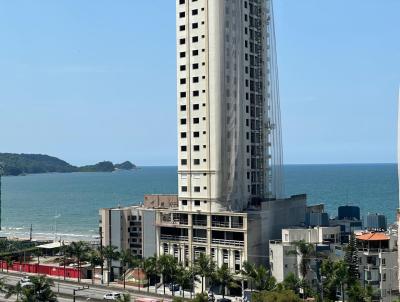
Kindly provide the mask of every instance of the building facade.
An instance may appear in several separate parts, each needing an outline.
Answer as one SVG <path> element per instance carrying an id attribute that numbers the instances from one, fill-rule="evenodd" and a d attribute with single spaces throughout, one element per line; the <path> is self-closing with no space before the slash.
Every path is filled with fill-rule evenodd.
<path id="1" fill-rule="evenodd" d="M 270 2 L 266 0 L 250 0 L 222 1 L 202 0 L 195 1 L 185 0 L 177 0 L 176 5 L 177 31 L 177 84 L 179 205 L 181 210 L 198 210 L 210 212 L 223 211 L 244 211 L 251 203 L 270 198 L 282 197 L 280 131 L 279 106 L 273 103 L 272 94 L 271 71 L 273 54 L 271 50 L 271 16 Z"/>

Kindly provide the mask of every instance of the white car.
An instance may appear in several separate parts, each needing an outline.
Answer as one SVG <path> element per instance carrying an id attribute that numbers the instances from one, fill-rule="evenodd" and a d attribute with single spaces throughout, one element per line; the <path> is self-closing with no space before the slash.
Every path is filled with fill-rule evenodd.
<path id="1" fill-rule="evenodd" d="M 116 299 L 121 298 L 121 294 L 119 293 L 108 293 L 103 296 L 104 300 L 118 300 Z"/>
<path id="2" fill-rule="evenodd" d="M 20 282 L 21 287 L 24 287 L 33 286 L 33 284 L 28 276 L 24 276 L 20 281 L 19 284 Z"/>
<path id="3" fill-rule="evenodd" d="M 31 277 L 25 276 L 20 280 L 21 284 L 23 282 L 30 282 L 31 281 L 30 278 Z"/>

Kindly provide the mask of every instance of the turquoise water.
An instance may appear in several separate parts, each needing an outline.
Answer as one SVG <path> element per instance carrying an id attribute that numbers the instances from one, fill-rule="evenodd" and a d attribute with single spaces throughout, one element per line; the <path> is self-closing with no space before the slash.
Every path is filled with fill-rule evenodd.
<path id="1" fill-rule="evenodd" d="M 10 236 L 26 237 L 32 223 L 34 236 L 42 238 L 54 238 L 55 233 L 64 238 L 89 239 L 97 235 L 98 229 L 98 208 L 141 203 L 144 194 L 155 193 L 176 193 L 177 187 L 177 167 L 145 167 L 134 171 L 124 171 L 113 173 L 84 173 L 31 175 L 20 177 L 3 177 L 3 230 L 0 234 Z M 397 179 L 397 166 L 393 164 L 377 164 L 375 165 L 289 165 L 285 167 L 285 188 L 287 194 L 308 193 L 309 204 L 320 203 L 325 203 L 328 213 L 333 216 L 336 212 L 337 206 L 345 204 L 359 205 L 363 214 L 370 212 L 379 212 L 387 215 L 390 222 L 394 220 L 398 202 Z"/>

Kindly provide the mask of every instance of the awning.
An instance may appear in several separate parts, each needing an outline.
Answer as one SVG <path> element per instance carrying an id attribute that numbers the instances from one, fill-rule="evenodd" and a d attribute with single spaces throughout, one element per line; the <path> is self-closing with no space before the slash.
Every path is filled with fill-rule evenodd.
<path id="1" fill-rule="evenodd" d="M 38 248 L 45 249 L 53 249 L 62 247 L 63 243 L 61 242 L 53 242 L 51 243 L 45 244 L 37 246 Z M 66 245 L 65 243 L 64 245 Z"/>

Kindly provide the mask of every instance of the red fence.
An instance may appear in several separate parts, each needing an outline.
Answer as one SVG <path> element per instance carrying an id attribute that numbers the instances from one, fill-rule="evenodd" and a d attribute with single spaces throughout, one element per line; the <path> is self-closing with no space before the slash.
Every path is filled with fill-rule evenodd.
<path id="1" fill-rule="evenodd" d="M 8 270 L 16 271 L 20 272 L 33 273 L 52 276 L 57 276 L 64 277 L 64 271 L 65 273 L 65 277 L 70 278 L 78 278 L 79 272 L 77 268 L 66 267 L 66 268 L 57 266 L 50 266 L 39 264 L 29 264 L 25 263 L 13 262 L 13 265 L 8 266 Z M 0 268 L 3 270 L 7 270 L 7 263 L 4 261 L 0 261 Z"/>

